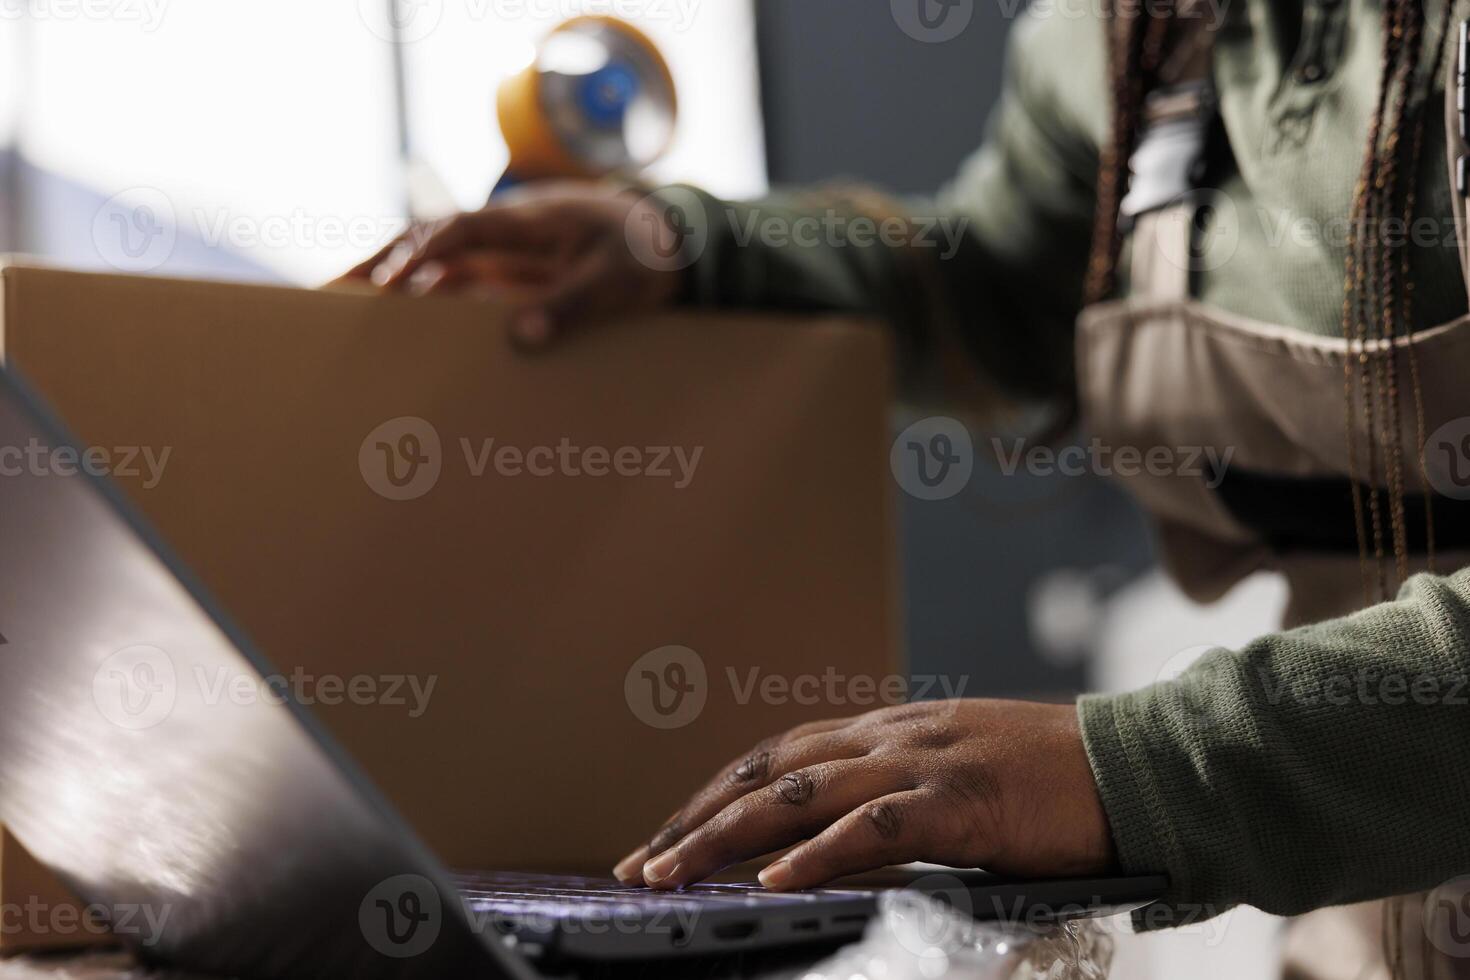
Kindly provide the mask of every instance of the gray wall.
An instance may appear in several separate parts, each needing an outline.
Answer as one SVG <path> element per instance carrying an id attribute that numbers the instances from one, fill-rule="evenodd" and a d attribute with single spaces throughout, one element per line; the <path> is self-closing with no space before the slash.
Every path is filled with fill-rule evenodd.
<path id="1" fill-rule="evenodd" d="M 974 9 L 967 27 L 955 38 L 937 44 L 915 40 L 901 29 L 890 0 L 756 0 L 762 59 L 763 96 L 772 180 L 781 183 L 810 181 L 840 174 L 868 178 L 901 193 L 931 191 L 953 172 L 961 159 L 976 146 L 1000 82 L 1010 0 L 970 0 Z M 931 0 L 893 0 L 893 4 L 935 3 Z"/>
<path id="2" fill-rule="evenodd" d="M 913 672 L 967 680 L 965 694 L 1064 696 L 1085 686 L 1090 625 L 1106 597 L 1150 565 L 1147 531 L 1133 504 L 1115 487 L 1093 478 L 1004 474 L 988 457 L 989 433 L 974 432 L 978 456 L 969 489 L 949 501 L 925 502 L 900 494 L 908 633 Z M 974 0 L 969 24 L 958 36 L 939 44 L 919 41 L 899 27 L 900 4 L 936 3 L 929 0 L 757 0 L 769 162 L 773 184 L 803 183 L 838 177 L 863 179 L 902 193 L 933 192 L 979 143 L 1001 79 L 1009 0 Z"/>

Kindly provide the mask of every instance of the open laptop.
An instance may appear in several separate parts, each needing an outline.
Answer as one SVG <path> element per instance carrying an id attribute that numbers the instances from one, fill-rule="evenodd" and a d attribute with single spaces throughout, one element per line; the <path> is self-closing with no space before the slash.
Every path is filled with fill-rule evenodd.
<path id="1" fill-rule="evenodd" d="M 263 683 L 270 669 L 107 483 L 86 473 L 84 458 L 11 373 L 0 374 L 0 818 L 23 844 L 146 958 L 207 973 L 245 978 L 521 978 L 583 962 L 661 959 L 840 941 L 858 934 L 876 907 L 877 888 L 861 884 L 782 896 L 745 884 L 699 886 L 673 895 L 621 887 L 610 881 L 529 875 L 450 875 L 305 709 Z M 1159 877 L 1040 882 L 937 876 L 930 879 L 977 915 L 1035 917 L 1136 908 L 1159 895 L 1167 883 Z M 485 719 L 484 742 L 514 752 L 513 738 L 497 744 L 495 719 Z"/>

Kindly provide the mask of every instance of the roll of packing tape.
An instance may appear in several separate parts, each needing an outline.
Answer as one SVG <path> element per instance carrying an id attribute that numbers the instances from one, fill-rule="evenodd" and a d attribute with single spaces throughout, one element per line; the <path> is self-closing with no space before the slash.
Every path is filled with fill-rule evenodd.
<path id="1" fill-rule="evenodd" d="M 497 106 L 500 125 L 510 151 L 509 167 L 497 190 L 525 181 L 553 177 L 592 177 L 641 171 L 665 152 L 673 136 L 677 111 L 675 86 L 667 64 L 651 40 L 631 25 L 612 17 L 584 16 L 567 21 L 550 33 L 538 48 L 536 59 L 527 69 L 506 81 L 498 91 Z"/>

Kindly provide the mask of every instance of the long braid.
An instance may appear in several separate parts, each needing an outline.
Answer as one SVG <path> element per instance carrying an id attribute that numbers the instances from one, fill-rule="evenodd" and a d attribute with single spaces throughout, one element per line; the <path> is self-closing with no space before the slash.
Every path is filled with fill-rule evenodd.
<path id="1" fill-rule="evenodd" d="M 1377 414 L 1377 373 L 1367 345 L 1374 316 L 1374 291 L 1369 287 L 1379 198 L 1373 192 L 1379 184 L 1380 151 L 1388 89 L 1394 76 L 1395 22 L 1401 3 L 1397 0 L 1385 0 L 1382 15 L 1384 46 L 1376 98 L 1350 215 L 1345 278 L 1343 334 L 1349 346 L 1344 365 L 1347 420 L 1348 452 L 1366 604 L 1381 601 L 1387 592 L 1383 568 L 1383 543 L 1380 495 L 1378 488 L 1378 442 L 1375 431 Z M 1367 438 L 1366 473 L 1362 481 L 1368 488 L 1369 529 L 1364 527 L 1362 495 L 1358 487 L 1353 388 L 1355 379 Z M 1367 560 L 1370 528 L 1375 576 L 1370 579 Z"/>
<path id="2" fill-rule="evenodd" d="M 1376 442 L 1381 433 L 1397 585 L 1408 577 L 1408 547 L 1404 497 L 1402 432 L 1397 347 L 1414 331 L 1413 288 L 1407 241 L 1397 239 L 1388 223 L 1395 216 L 1408 234 L 1414 219 L 1428 101 L 1439 75 L 1450 17 L 1450 0 L 1446 0 L 1437 33 L 1427 39 L 1436 46 L 1430 58 L 1427 84 L 1419 84 L 1426 20 L 1423 0 L 1385 0 L 1383 14 L 1384 43 L 1380 85 L 1362 171 L 1354 196 L 1352 225 L 1361 235 L 1349 241 L 1345 280 L 1350 292 L 1344 299 L 1344 334 L 1349 346 L 1344 368 L 1350 470 L 1356 470 L 1353 380 L 1356 365 L 1369 455 L 1367 478 L 1378 581 L 1378 600 L 1388 599 L 1384 577 Z M 1385 963 L 1395 979 L 1405 976 L 1403 918 L 1406 900 L 1399 896 L 1385 903 L 1383 937 Z M 1420 475 L 1427 502 L 1430 496 L 1424 464 L 1424 417 L 1422 388 L 1414 344 L 1406 346 L 1419 447 Z M 1358 523 L 1360 559 L 1366 564 L 1367 544 L 1359 488 L 1353 471 L 1355 513 Z M 1432 510 L 1426 512 L 1426 544 L 1432 562 L 1434 540 Z"/>
<path id="3" fill-rule="evenodd" d="M 1145 37 L 1145 20 L 1141 0 L 1107 0 L 1105 26 L 1109 43 L 1109 70 L 1113 109 L 1110 135 L 1101 152 L 1097 189 L 1097 206 L 1091 253 L 1084 292 L 1086 303 L 1097 303 L 1109 297 L 1115 288 L 1116 269 L 1121 243 L 1119 232 L 1120 207 L 1127 183 L 1129 162 L 1140 128 L 1144 83 L 1140 68 Z"/>
<path id="4" fill-rule="evenodd" d="M 1144 120 L 1144 100 L 1169 55 L 1178 4 L 1175 0 L 1108 0 L 1105 11 L 1109 53 L 1109 82 L 1112 93 L 1113 113 L 1109 138 L 1102 149 L 1096 194 L 1097 204 L 1092 245 L 1084 291 L 1085 303 L 1095 303 L 1107 299 L 1116 289 L 1116 269 L 1122 242 L 1120 231 L 1120 206 L 1128 188 L 1130 159 L 1140 137 Z"/>
<path id="5" fill-rule="evenodd" d="M 1418 204 L 1418 181 L 1429 104 L 1441 71 L 1453 0 L 1444 0 L 1437 32 L 1426 39 L 1434 46 L 1424 84 L 1419 84 L 1426 20 L 1423 0 L 1385 0 L 1383 61 L 1377 103 L 1372 120 L 1363 171 L 1355 192 L 1353 227 L 1372 233 L 1366 242 L 1350 240 L 1346 264 L 1343 332 L 1350 348 L 1344 364 L 1348 451 L 1365 588 L 1367 544 L 1360 491 L 1356 479 L 1353 377 L 1356 360 L 1369 453 L 1367 478 L 1378 579 L 1378 600 L 1388 599 L 1384 579 L 1375 436 L 1382 427 L 1397 585 L 1407 579 L 1409 554 L 1404 499 L 1402 432 L 1397 347 L 1414 332 L 1413 284 L 1408 241 L 1391 239 L 1386 216 L 1397 215 L 1408 239 Z M 1421 486 L 1426 504 L 1426 548 L 1431 570 L 1434 559 L 1433 509 L 1424 456 L 1425 426 L 1422 387 L 1415 344 L 1405 342 L 1414 409 Z M 1406 976 L 1403 922 L 1407 899 L 1399 895 L 1384 904 L 1384 959 L 1394 980 Z M 1384 419 L 1376 418 L 1374 394 L 1383 405 Z M 1404 171 L 1402 198 L 1399 194 L 1399 171 Z M 1403 135 L 1409 126 L 1406 157 Z M 1374 318 L 1375 299 L 1382 319 Z"/>
<path id="6" fill-rule="evenodd" d="M 1387 431 L 1388 447 L 1385 452 L 1397 585 L 1408 579 L 1408 549 L 1404 499 L 1402 434 L 1396 357 L 1397 340 L 1402 334 L 1400 321 L 1400 271 L 1405 243 L 1392 240 L 1391 221 L 1385 220 L 1376 239 L 1376 247 L 1380 250 L 1382 294 L 1381 357 L 1387 382 L 1385 427 Z M 1403 61 L 1396 73 L 1392 118 L 1385 145 L 1385 164 L 1380 176 L 1379 198 L 1386 206 L 1383 212 L 1390 213 L 1397 199 L 1404 126 L 1410 114 L 1422 48 L 1421 38 L 1424 24 L 1422 0 L 1412 0 L 1396 11 L 1394 33 L 1396 42 L 1403 53 Z M 1399 225 L 1406 227 L 1411 217 L 1399 213 Z"/>

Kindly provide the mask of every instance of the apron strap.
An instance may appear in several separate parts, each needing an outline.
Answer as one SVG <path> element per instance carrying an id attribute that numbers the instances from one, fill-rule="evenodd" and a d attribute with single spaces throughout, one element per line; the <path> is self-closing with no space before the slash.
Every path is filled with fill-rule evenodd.
<path id="1" fill-rule="evenodd" d="M 1445 130 L 1449 179 L 1462 273 L 1470 292 L 1470 244 L 1467 240 L 1467 229 L 1470 225 L 1470 141 L 1470 97 L 1467 93 L 1467 59 L 1470 55 L 1470 22 L 1460 21 L 1453 56 L 1447 59 L 1449 64 L 1445 87 Z"/>
<path id="2" fill-rule="evenodd" d="M 1139 215 L 1134 221 L 1129 272 L 1129 290 L 1131 295 L 1141 300 L 1161 302 L 1189 300 L 1191 293 L 1192 248 L 1197 206 L 1193 196 L 1186 196 L 1167 206 Z"/>

